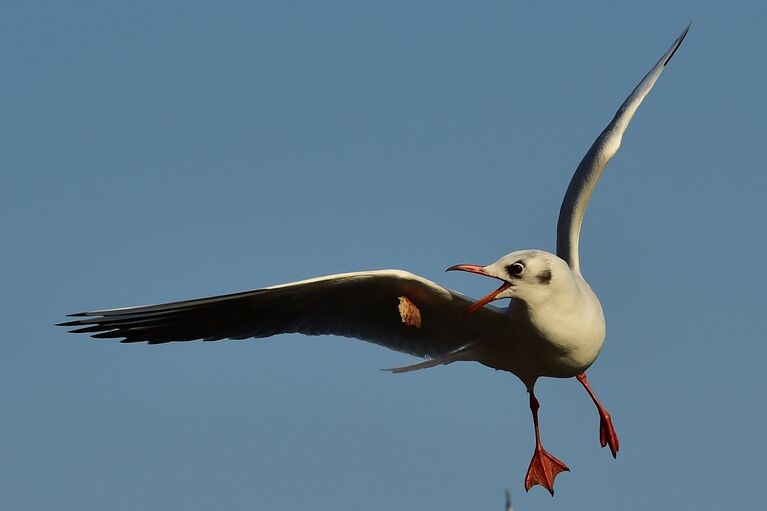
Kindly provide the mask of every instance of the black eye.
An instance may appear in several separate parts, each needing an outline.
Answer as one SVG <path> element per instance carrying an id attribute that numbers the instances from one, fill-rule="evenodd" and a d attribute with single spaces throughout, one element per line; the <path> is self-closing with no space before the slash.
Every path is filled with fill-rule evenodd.
<path id="1" fill-rule="evenodd" d="M 507 270 L 510 275 L 514 276 L 518 276 L 520 275 L 524 272 L 525 268 L 523 264 L 519 262 L 515 262 L 507 267 Z"/>

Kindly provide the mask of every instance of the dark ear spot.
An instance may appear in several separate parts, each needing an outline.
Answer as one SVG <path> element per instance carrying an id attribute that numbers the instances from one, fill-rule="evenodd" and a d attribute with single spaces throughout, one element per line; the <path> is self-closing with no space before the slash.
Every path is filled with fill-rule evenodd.
<path id="1" fill-rule="evenodd" d="M 540 284 L 549 285 L 551 281 L 552 277 L 552 273 L 548 268 L 540 273 L 536 276 Z"/>

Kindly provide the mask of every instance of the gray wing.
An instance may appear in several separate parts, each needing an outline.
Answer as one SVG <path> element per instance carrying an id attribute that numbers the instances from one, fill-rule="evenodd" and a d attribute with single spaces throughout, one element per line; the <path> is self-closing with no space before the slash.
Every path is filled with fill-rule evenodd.
<path id="1" fill-rule="evenodd" d="M 581 225 L 589 200 L 605 166 L 619 149 L 623 134 L 637 109 L 656 81 L 682 42 L 689 29 L 689 25 L 637 86 L 621 106 L 610 123 L 598 137 L 578 166 L 566 192 L 561 208 L 557 228 L 557 255 L 567 261 L 572 270 L 580 274 L 578 250 Z"/>
<path id="2" fill-rule="evenodd" d="M 330 334 L 361 339 L 418 356 L 439 357 L 480 339 L 498 334 L 507 327 L 505 315 L 496 307 L 486 307 L 470 315 L 462 316 L 472 302 L 463 296 L 416 275 L 398 270 L 382 270 L 333 275 L 240 293 L 163 304 L 86 312 L 69 315 L 78 319 L 57 325 L 74 328 L 71 332 L 89 334 L 93 337 L 122 339 L 121 343 L 144 342 L 156 344 L 180 341 L 260 338 L 285 333 L 300 333 L 308 335 Z"/>

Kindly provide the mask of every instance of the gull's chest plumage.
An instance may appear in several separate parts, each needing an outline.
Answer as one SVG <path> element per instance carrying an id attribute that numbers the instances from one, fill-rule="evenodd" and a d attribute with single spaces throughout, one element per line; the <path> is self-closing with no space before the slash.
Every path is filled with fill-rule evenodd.
<path id="1" fill-rule="evenodd" d="M 509 307 L 507 316 L 509 323 L 508 337 L 500 342 L 506 347 L 503 351 L 506 355 L 496 360 L 494 364 L 486 364 L 515 373 L 524 381 L 529 382 L 541 376 L 558 377 L 573 377 L 585 371 L 599 355 L 605 336 L 605 321 L 599 300 L 585 282 L 578 283 L 572 291 L 561 296 L 555 296 L 544 302 L 532 305 L 514 299 Z"/>
<path id="2" fill-rule="evenodd" d="M 523 349 L 529 353 L 529 358 L 539 367 L 542 376 L 573 377 L 583 372 L 592 364 L 599 354 L 605 337 L 605 325 L 601 306 L 594 295 L 593 300 L 587 299 L 580 300 L 574 307 L 560 307 L 555 304 L 537 308 L 527 308 L 527 318 L 522 321 L 524 333 L 519 339 Z"/>

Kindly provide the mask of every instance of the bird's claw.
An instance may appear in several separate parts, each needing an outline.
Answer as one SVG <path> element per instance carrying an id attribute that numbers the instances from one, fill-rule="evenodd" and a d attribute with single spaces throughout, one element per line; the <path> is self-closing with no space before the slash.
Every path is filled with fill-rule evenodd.
<path id="1" fill-rule="evenodd" d="M 528 491 L 535 485 L 540 485 L 547 489 L 553 497 L 554 494 L 554 480 L 559 473 L 569 471 L 569 468 L 561 461 L 546 451 L 541 447 L 537 447 L 532 459 L 525 478 L 525 490 Z"/>
<path id="2" fill-rule="evenodd" d="M 617 454 L 620 446 L 617 434 L 613 426 L 610 414 L 605 412 L 604 414 L 600 414 L 600 443 L 602 447 L 609 445 L 613 458 L 617 458 Z"/>

